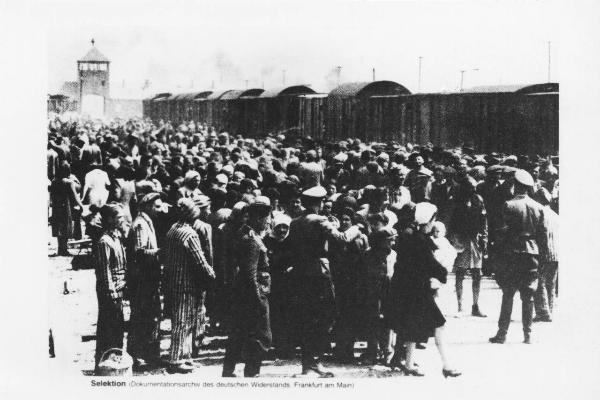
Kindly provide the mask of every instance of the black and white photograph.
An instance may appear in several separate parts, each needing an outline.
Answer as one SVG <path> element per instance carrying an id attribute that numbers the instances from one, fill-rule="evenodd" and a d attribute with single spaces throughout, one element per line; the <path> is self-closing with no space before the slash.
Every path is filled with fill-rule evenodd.
<path id="1" fill-rule="evenodd" d="M 4 301 L 10 307 L 33 301 L 20 288 L 34 294 L 43 325 L 35 328 L 36 370 L 49 372 L 53 383 L 92 389 L 100 396 L 135 396 L 139 390 L 185 387 L 188 396 L 280 395 L 324 396 L 384 396 L 421 396 L 435 389 L 439 399 L 450 387 L 463 397 L 504 398 L 568 396 L 593 399 L 599 392 L 587 380 L 599 375 L 597 302 L 586 294 L 597 292 L 597 272 L 585 272 L 582 248 L 597 249 L 597 213 L 582 202 L 597 203 L 597 154 L 580 165 L 580 156 L 599 144 L 577 134 L 576 119 L 581 102 L 594 109 L 599 104 L 573 95 L 572 80 L 598 74 L 598 53 L 589 53 L 594 62 L 575 67 L 582 42 L 599 37 L 588 29 L 599 6 L 545 1 L 501 2 L 442 1 L 208 2 L 47 2 L 34 3 L 13 15 L 30 15 L 33 28 L 22 44 L 36 41 L 37 60 L 27 60 L 17 45 L 2 52 L 34 67 L 27 75 L 38 88 L 31 112 L 32 128 L 5 130 L 26 137 L 27 146 L 15 144 L 4 172 L 35 188 L 36 194 L 19 206 L 21 189 L 7 190 L 3 196 L 15 197 L 16 206 L 1 206 L 8 234 L 20 244 L 7 252 L 42 254 L 35 268 L 20 255 L 5 265 L 39 277 L 40 291 L 7 277 L 16 294 Z M 18 339 L 1 340 L 19 354 L 19 324 L 7 321 L 1 325 Z M 30 234 L 18 217 L 31 205 L 36 233 Z M 3 102 L 27 102 L 8 88 Z M 7 117 L 28 120 L 27 112 Z"/>

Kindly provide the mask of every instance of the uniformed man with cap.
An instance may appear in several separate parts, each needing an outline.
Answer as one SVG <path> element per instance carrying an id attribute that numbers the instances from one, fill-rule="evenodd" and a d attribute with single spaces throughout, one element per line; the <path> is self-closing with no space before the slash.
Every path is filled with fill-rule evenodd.
<path id="1" fill-rule="evenodd" d="M 543 206 L 529 197 L 527 193 L 535 183 L 529 173 L 520 169 L 515 172 L 514 179 L 514 198 L 505 202 L 502 215 L 503 225 L 500 236 L 502 250 L 504 259 L 496 274 L 496 279 L 502 290 L 503 294 L 497 334 L 489 340 L 493 343 L 504 343 L 510 322 L 515 291 L 519 291 L 522 303 L 522 320 L 524 336 L 524 343 L 531 344 L 531 331 L 533 307 L 533 298 L 537 285 L 539 248 L 544 246 L 544 232 L 543 228 L 544 218 Z"/>
<path id="2" fill-rule="evenodd" d="M 360 233 L 359 228 L 354 226 L 341 233 L 325 216 L 319 215 L 327 191 L 321 186 L 316 186 L 302 192 L 302 201 L 306 210 L 305 214 L 293 220 L 290 226 L 290 247 L 292 251 L 293 268 L 290 272 L 292 285 L 294 304 L 297 308 L 302 352 L 302 376 L 316 375 L 323 377 L 333 377 L 332 373 L 324 370 L 320 362 L 320 357 L 329 347 L 329 333 L 332 327 L 333 318 L 335 311 L 333 287 L 327 254 L 327 241 L 335 240 L 349 242 L 353 241 Z"/>

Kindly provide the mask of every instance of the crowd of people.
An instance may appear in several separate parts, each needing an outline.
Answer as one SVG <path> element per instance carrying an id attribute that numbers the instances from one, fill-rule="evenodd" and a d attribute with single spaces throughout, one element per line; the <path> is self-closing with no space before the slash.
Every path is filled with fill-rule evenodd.
<path id="1" fill-rule="evenodd" d="M 47 158 L 52 232 L 58 241 L 58 255 L 69 255 L 69 240 L 90 238 L 97 283 L 98 311 L 96 365 L 108 348 L 124 348 L 123 301 L 129 300 L 131 315 L 126 347 L 139 369 L 160 365 L 160 322 L 167 317 L 171 320 L 171 342 L 168 358 L 169 372 L 184 373 L 192 371 L 206 335 L 228 336 L 222 376 L 232 377 L 237 363 L 245 363 L 244 376 L 258 376 L 265 356 L 293 359 L 299 346 L 302 368 L 299 376 L 334 376 L 321 363 L 328 352 L 340 363 L 385 364 L 409 375 L 422 376 L 414 360 L 415 350 L 433 337 L 441 357 L 445 378 L 461 375 L 448 358 L 444 344 L 444 314 L 437 303 L 437 293 L 451 271 L 456 275 L 457 312 L 463 312 L 465 277 L 472 279 L 471 316 L 486 317 L 478 302 L 482 276 L 494 276 L 503 293 L 498 330 L 489 342 L 504 343 L 509 325 L 513 298 L 518 289 L 522 302 L 524 343 L 531 343 L 531 321 L 551 321 L 557 278 L 558 167 L 556 158 L 498 153 L 480 154 L 468 147 L 445 149 L 428 144 L 366 143 L 353 139 L 327 142 L 277 133 L 260 138 L 237 137 L 193 121 L 175 124 L 138 119 L 103 122 L 49 120 Z M 356 359 L 355 342 L 365 340 L 367 349 Z"/>

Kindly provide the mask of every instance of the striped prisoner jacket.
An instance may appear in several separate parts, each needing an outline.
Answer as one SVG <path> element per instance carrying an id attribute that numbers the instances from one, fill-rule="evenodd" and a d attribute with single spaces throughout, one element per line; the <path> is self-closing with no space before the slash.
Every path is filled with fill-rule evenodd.
<path id="1" fill-rule="evenodd" d="M 180 293 L 199 293 L 204 290 L 209 282 L 208 271 L 212 269 L 208 263 L 203 252 L 199 236 L 189 223 L 182 222 L 175 222 L 166 235 L 165 254 L 166 293 L 173 295 Z"/>
<path id="2" fill-rule="evenodd" d="M 126 281 L 125 277 L 126 271 L 126 256 L 119 232 L 115 230 L 110 232 L 105 232 L 101 237 L 96 245 L 96 286 L 98 295 L 109 296 L 114 300 L 116 300 L 123 297 L 123 291 L 126 285 Z"/>

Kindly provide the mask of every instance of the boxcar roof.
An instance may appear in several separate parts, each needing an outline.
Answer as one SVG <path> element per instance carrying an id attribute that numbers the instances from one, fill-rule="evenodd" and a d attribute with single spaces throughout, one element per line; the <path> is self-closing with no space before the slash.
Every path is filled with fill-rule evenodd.
<path id="1" fill-rule="evenodd" d="M 230 96 L 228 95 L 234 96 L 235 99 L 238 93 L 235 92 L 237 92 L 241 93 L 243 91 L 239 90 L 235 90 L 229 89 L 227 90 L 218 90 L 211 93 L 206 99 L 209 100 L 214 100 L 221 99 L 225 96 Z"/>
<path id="2" fill-rule="evenodd" d="M 265 90 L 261 88 L 250 88 L 252 89 L 247 89 L 242 92 L 239 96 L 240 97 L 256 97 L 261 95 Z"/>
<path id="3" fill-rule="evenodd" d="M 466 89 L 461 93 L 491 93 L 510 92 L 522 94 L 544 93 L 551 92 L 558 92 L 559 87 L 559 83 L 543 83 L 539 84 L 523 84 L 501 85 L 478 86 Z"/>
<path id="4" fill-rule="evenodd" d="M 392 95 L 411 94 L 411 92 L 402 85 L 393 81 L 381 80 L 383 81 L 359 82 L 350 82 L 342 84 L 332 90 L 329 94 L 329 96 L 336 97 L 366 97 L 388 95 Z"/>
<path id="5" fill-rule="evenodd" d="M 304 85 L 293 85 L 295 86 L 282 87 L 270 89 L 265 91 L 257 97 L 265 98 L 269 98 L 290 95 L 315 94 L 316 92 L 308 86 Z"/>

